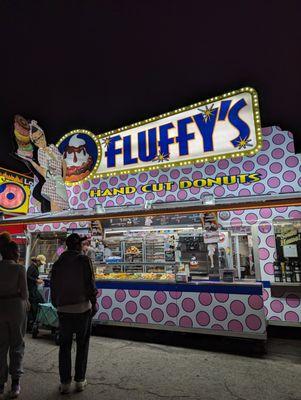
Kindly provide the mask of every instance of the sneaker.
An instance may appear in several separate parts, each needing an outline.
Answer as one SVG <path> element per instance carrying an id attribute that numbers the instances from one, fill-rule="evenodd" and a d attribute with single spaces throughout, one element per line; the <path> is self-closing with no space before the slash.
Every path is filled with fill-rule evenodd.
<path id="1" fill-rule="evenodd" d="M 59 390 L 61 394 L 66 394 L 70 393 L 71 385 L 70 383 L 61 383 L 59 387 Z"/>
<path id="2" fill-rule="evenodd" d="M 87 381 L 86 379 L 84 380 L 79 382 L 75 382 L 76 391 L 79 392 L 83 391 L 87 385 Z"/>
<path id="3" fill-rule="evenodd" d="M 18 397 L 20 395 L 21 389 L 20 384 L 17 380 L 16 382 L 13 381 L 12 383 L 10 395 L 10 399 L 14 399 Z"/>

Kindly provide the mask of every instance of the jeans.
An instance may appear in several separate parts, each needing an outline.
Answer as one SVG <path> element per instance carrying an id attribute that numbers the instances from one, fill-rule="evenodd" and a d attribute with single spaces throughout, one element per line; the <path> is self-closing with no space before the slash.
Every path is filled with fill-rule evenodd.
<path id="1" fill-rule="evenodd" d="M 58 313 L 59 319 L 59 340 L 60 344 L 59 353 L 59 366 L 60 380 L 62 384 L 71 383 L 72 378 L 71 373 L 72 364 L 71 366 L 71 351 L 73 338 L 73 334 L 76 334 L 76 343 L 77 347 L 76 351 L 75 372 L 74 381 L 79 382 L 85 380 L 89 347 L 89 342 L 91 331 L 91 327 L 92 317 L 91 310 L 84 313 Z"/>
<path id="2" fill-rule="evenodd" d="M 8 372 L 9 372 L 13 380 L 19 380 L 23 372 L 22 366 L 22 362 L 24 354 L 24 350 L 25 346 L 23 338 L 24 338 L 26 322 L 26 318 L 24 318 L 24 322 L 21 326 L 18 322 L 12 321 L 0 322 L 0 384 L 6 383 L 8 378 Z M 10 359 L 9 368 L 7 362 L 8 354 Z"/>

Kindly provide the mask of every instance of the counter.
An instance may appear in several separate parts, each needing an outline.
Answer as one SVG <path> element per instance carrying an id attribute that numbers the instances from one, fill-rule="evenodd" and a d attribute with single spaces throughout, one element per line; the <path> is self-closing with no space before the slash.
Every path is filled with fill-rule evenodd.
<path id="1" fill-rule="evenodd" d="M 96 284 L 98 291 L 97 299 L 98 311 L 94 318 L 93 323 L 129 326 L 157 329 L 171 330 L 248 338 L 266 340 L 266 323 L 262 295 L 263 288 L 261 283 L 253 281 L 243 282 L 239 281 L 231 283 L 211 281 L 199 281 L 188 283 L 161 282 L 155 281 L 119 281 L 97 280 Z"/>

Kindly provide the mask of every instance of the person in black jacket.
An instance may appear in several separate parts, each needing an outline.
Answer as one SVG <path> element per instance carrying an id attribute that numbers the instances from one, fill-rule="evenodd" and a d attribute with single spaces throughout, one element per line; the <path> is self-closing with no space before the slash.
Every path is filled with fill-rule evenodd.
<path id="1" fill-rule="evenodd" d="M 31 331 L 33 325 L 36 319 L 38 308 L 38 304 L 45 302 L 42 295 L 38 289 L 38 285 L 43 284 L 43 280 L 39 278 L 39 266 L 43 264 L 38 257 L 32 257 L 31 261 L 31 265 L 29 267 L 27 271 L 27 284 L 28 288 L 29 296 L 30 309 L 28 315 L 28 330 Z"/>
<path id="2" fill-rule="evenodd" d="M 86 373 L 92 317 L 96 314 L 96 296 L 97 292 L 92 264 L 90 258 L 82 253 L 82 242 L 87 238 L 81 238 L 78 234 L 74 233 L 67 237 L 66 242 L 67 249 L 53 265 L 50 283 L 51 291 L 51 299 L 53 306 L 57 308 L 59 319 L 60 344 L 59 355 L 60 391 L 63 394 L 70 392 L 71 384 L 71 351 L 73 334 L 76 334 L 76 342 L 77 346 L 75 366 L 75 374 L 74 379 L 77 391 L 82 391 L 87 384 L 86 377 Z"/>

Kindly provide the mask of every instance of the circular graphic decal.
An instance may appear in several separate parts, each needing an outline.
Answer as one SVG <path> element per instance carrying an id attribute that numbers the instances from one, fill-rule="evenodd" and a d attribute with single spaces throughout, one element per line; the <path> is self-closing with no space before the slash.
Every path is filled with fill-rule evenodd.
<path id="1" fill-rule="evenodd" d="M 25 191 L 22 186 L 19 185 L 15 183 L 2 183 L 4 184 L 0 184 L 0 207 L 5 210 L 14 210 L 20 207 L 25 203 L 26 199 L 26 195 Z"/>
<path id="2" fill-rule="evenodd" d="M 65 161 L 67 166 L 66 179 L 66 184 L 73 184 L 81 182 L 87 179 L 90 175 L 92 173 L 96 171 L 101 160 L 101 147 L 97 138 L 97 137 L 87 130 L 76 130 L 68 133 L 58 142 L 57 146 Z"/>

